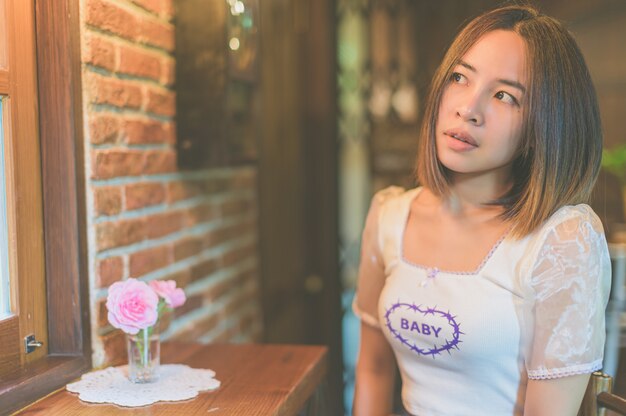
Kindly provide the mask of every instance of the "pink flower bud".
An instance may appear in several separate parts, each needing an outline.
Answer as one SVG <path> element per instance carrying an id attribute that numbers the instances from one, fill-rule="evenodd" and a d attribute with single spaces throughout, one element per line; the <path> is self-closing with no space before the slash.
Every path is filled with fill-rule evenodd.
<path id="1" fill-rule="evenodd" d="M 164 281 L 154 280 L 149 282 L 150 286 L 159 296 L 163 298 L 168 305 L 173 308 L 183 305 L 186 301 L 186 297 L 184 291 L 180 288 L 176 288 L 176 282 L 173 280 Z"/>

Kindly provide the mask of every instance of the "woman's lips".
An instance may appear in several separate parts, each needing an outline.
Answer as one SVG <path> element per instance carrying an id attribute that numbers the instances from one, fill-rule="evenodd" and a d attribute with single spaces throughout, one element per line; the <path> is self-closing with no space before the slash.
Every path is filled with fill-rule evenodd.
<path id="1" fill-rule="evenodd" d="M 444 134 L 454 139 L 472 146 L 475 147 L 479 147 L 477 142 L 476 141 L 471 135 L 464 131 L 456 130 L 445 130 Z"/>

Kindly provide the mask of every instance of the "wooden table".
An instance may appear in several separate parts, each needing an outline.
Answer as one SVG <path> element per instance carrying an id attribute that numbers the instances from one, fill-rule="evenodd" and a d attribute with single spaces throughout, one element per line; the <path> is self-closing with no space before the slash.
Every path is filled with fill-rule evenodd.
<path id="1" fill-rule="evenodd" d="M 162 345 L 162 363 L 183 363 L 195 368 L 210 368 L 216 372 L 216 378 L 222 382 L 220 388 L 211 392 L 202 392 L 194 399 L 181 402 L 158 403 L 140 408 L 125 408 L 107 404 L 91 404 L 80 401 L 77 395 L 64 390 L 60 390 L 22 410 L 18 415 L 201 415 L 211 416 L 230 415 L 252 416 L 257 415 L 295 415 L 302 409 L 324 379 L 327 369 L 327 347 L 311 346 L 245 344 L 228 344 L 208 345 L 167 342 Z"/>

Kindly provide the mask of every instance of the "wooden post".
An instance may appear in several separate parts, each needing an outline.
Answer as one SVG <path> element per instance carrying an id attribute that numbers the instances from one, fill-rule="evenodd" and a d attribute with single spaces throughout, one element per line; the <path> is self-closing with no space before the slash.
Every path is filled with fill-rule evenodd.
<path id="1" fill-rule="evenodd" d="M 612 390 L 612 377 L 599 371 L 592 373 L 589 381 L 578 416 L 606 416 L 606 409 L 598 408 L 597 397 L 600 393 L 605 392 L 610 393 Z"/>

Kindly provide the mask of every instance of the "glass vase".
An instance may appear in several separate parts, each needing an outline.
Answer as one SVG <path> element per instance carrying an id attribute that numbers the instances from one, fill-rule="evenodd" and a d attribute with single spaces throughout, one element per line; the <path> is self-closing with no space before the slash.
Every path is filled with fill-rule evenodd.
<path id="1" fill-rule="evenodd" d="M 157 380 L 160 363 L 160 342 L 157 325 L 141 330 L 135 335 L 127 335 L 128 365 L 128 377 L 131 382 L 136 383 L 149 383 Z"/>

